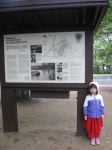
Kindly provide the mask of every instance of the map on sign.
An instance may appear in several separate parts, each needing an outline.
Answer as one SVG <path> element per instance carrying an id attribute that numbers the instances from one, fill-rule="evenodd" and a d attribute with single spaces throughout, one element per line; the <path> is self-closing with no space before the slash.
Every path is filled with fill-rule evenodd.
<path id="1" fill-rule="evenodd" d="M 68 58 L 73 57 L 84 57 L 83 51 L 74 50 L 71 44 L 71 43 L 67 37 L 63 37 L 61 40 L 58 36 L 60 35 L 57 34 L 52 35 L 54 36 L 48 35 L 44 35 L 43 38 L 44 36 L 43 42 L 45 47 L 47 47 L 48 42 L 49 43 L 49 49 L 48 47 L 48 50 L 47 48 L 43 56 L 44 57 L 70 57 Z M 52 38 L 51 42 L 50 44 L 49 42 L 51 41 L 48 39 Z"/>

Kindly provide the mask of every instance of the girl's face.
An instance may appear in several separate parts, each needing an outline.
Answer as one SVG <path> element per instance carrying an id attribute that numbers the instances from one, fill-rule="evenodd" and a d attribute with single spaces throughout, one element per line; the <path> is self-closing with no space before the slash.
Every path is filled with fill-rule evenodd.
<path id="1" fill-rule="evenodd" d="M 91 89 L 90 87 L 90 91 L 92 94 L 96 94 L 97 90 L 95 87 L 92 87 Z"/>

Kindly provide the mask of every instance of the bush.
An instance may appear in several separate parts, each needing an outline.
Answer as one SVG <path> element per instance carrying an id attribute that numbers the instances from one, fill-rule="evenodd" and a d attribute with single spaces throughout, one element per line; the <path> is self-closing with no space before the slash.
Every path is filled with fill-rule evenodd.
<path id="1" fill-rule="evenodd" d="M 30 90 L 17 89 L 16 92 L 16 97 L 17 101 L 22 102 L 27 102 L 31 100 Z"/>

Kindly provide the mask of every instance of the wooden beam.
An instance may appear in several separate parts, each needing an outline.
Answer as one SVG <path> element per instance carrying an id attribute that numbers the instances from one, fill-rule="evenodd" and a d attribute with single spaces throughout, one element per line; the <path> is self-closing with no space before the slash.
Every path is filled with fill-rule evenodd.
<path id="1" fill-rule="evenodd" d="M 93 31 L 89 29 L 88 29 L 85 34 L 85 67 L 86 65 L 85 70 L 85 79 L 86 83 L 88 83 L 89 84 L 92 80 L 93 82 L 93 66 L 92 68 L 93 64 Z"/>
<path id="2" fill-rule="evenodd" d="M 85 6 L 83 9 L 83 16 L 82 14 L 83 18 L 83 23 L 81 24 L 85 25 L 86 23 L 86 16 L 87 8 Z"/>
<path id="3" fill-rule="evenodd" d="M 78 25 L 79 21 L 79 11 L 77 10 L 73 13 L 74 19 L 74 25 Z"/>
<path id="4" fill-rule="evenodd" d="M 85 98 L 87 94 L 88 89 L 80 89 L 79 91 L 78 89 L 77 102 L 77 132 L 76 132 L 78 136 L 86 135 L 86 133 L 83 126 L 84 119 L 83 118 L 83 105 Z"/>
<path id="5" fill-rule="evenodd" d="M 97 19 L 96 23 L 93 28 L 95 29 L 93 30 L 97 30 L 101 22 L 102 21 L 105 14 L 108 8 L 108 6 L 103 7 L 101 8 L 101 12 L 98 18 Z"/>
<path id="6" fill-rule="evenodd" d="M 92 25 L 95 26 L 95 24 L 97 20 L 98 15 L 100 11 L 100 7 L 96 7 L 96 10 L 94 16 Z"/>
<path id="7" fill-rule="evenodd" d="M 68 8 L 89 6 L 102 6 L 100 5 L 104 6 L 108 5 L 108 0 L 85 0 L 87 1 L 81 0 L 63 0 L 65 1 L 61 0 L 37 0 L 39 1 L 35 0 L 29 1 L 28 2 L 25 0 L 21 0 L 23 1 L 1 1 L 0 4 L 0 10 L 1 12 L 6 11 L 11 11 L 26 10 L 41 9 L 47 9 L 62 8 Z"/>
<path id="8" fill-rule="evenodd" d="M 55 18 L 56 18 L 57 26 L 60 27 L 60 23 L 59 16 L 58 12 L 54 12 Z"/>
<path id="9" fill-rule="evenodd" d="M 62 99 L 68 99 L 70 94 L 69 91 L 43 91 L 31 90 L 31 97 L 34 98 L 54 98 L 59 99 L 57 98 Z"/>
<path id="10" fill-rule="evenodd" d="M 3 131 L 6 132 L 17 132 L 18 130 L 18 126 L 17 111 L 16 96 L 16 91 L 15 93 L 14 89 L 8 88 L 3 88 L 1 85 L 1 94 L 2 108 L 3 124 Z"/>
<path id="11" fill-rule="evenodd" d="M 40 28 L 42 28 L 42 24 L 39 16 L 37 13 L 33 15 Z"/>
<path id="12" fill-rule="evenodd" d="M 22 20 L 21 16 L 16 16 L 17 21 L 22 28 L 26 27 L 25 26 Z"/>

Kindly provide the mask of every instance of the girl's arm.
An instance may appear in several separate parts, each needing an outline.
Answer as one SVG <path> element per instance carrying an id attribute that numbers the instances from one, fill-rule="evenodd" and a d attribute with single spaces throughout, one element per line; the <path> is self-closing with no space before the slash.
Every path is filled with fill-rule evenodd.
<path id="1" fill-rule="evenodd" d="M 88 96 L 86 96 L 83 106 L 83 109 L 84 119 L 87 120 L 87 113 L 88 101 Z"/>
<path id="2" fill-rule="evenodd" d="M 100 94 L 101 106 L 102 115 L 106 114 L 105 113 L 104 104 L 103 98 Z"/>

